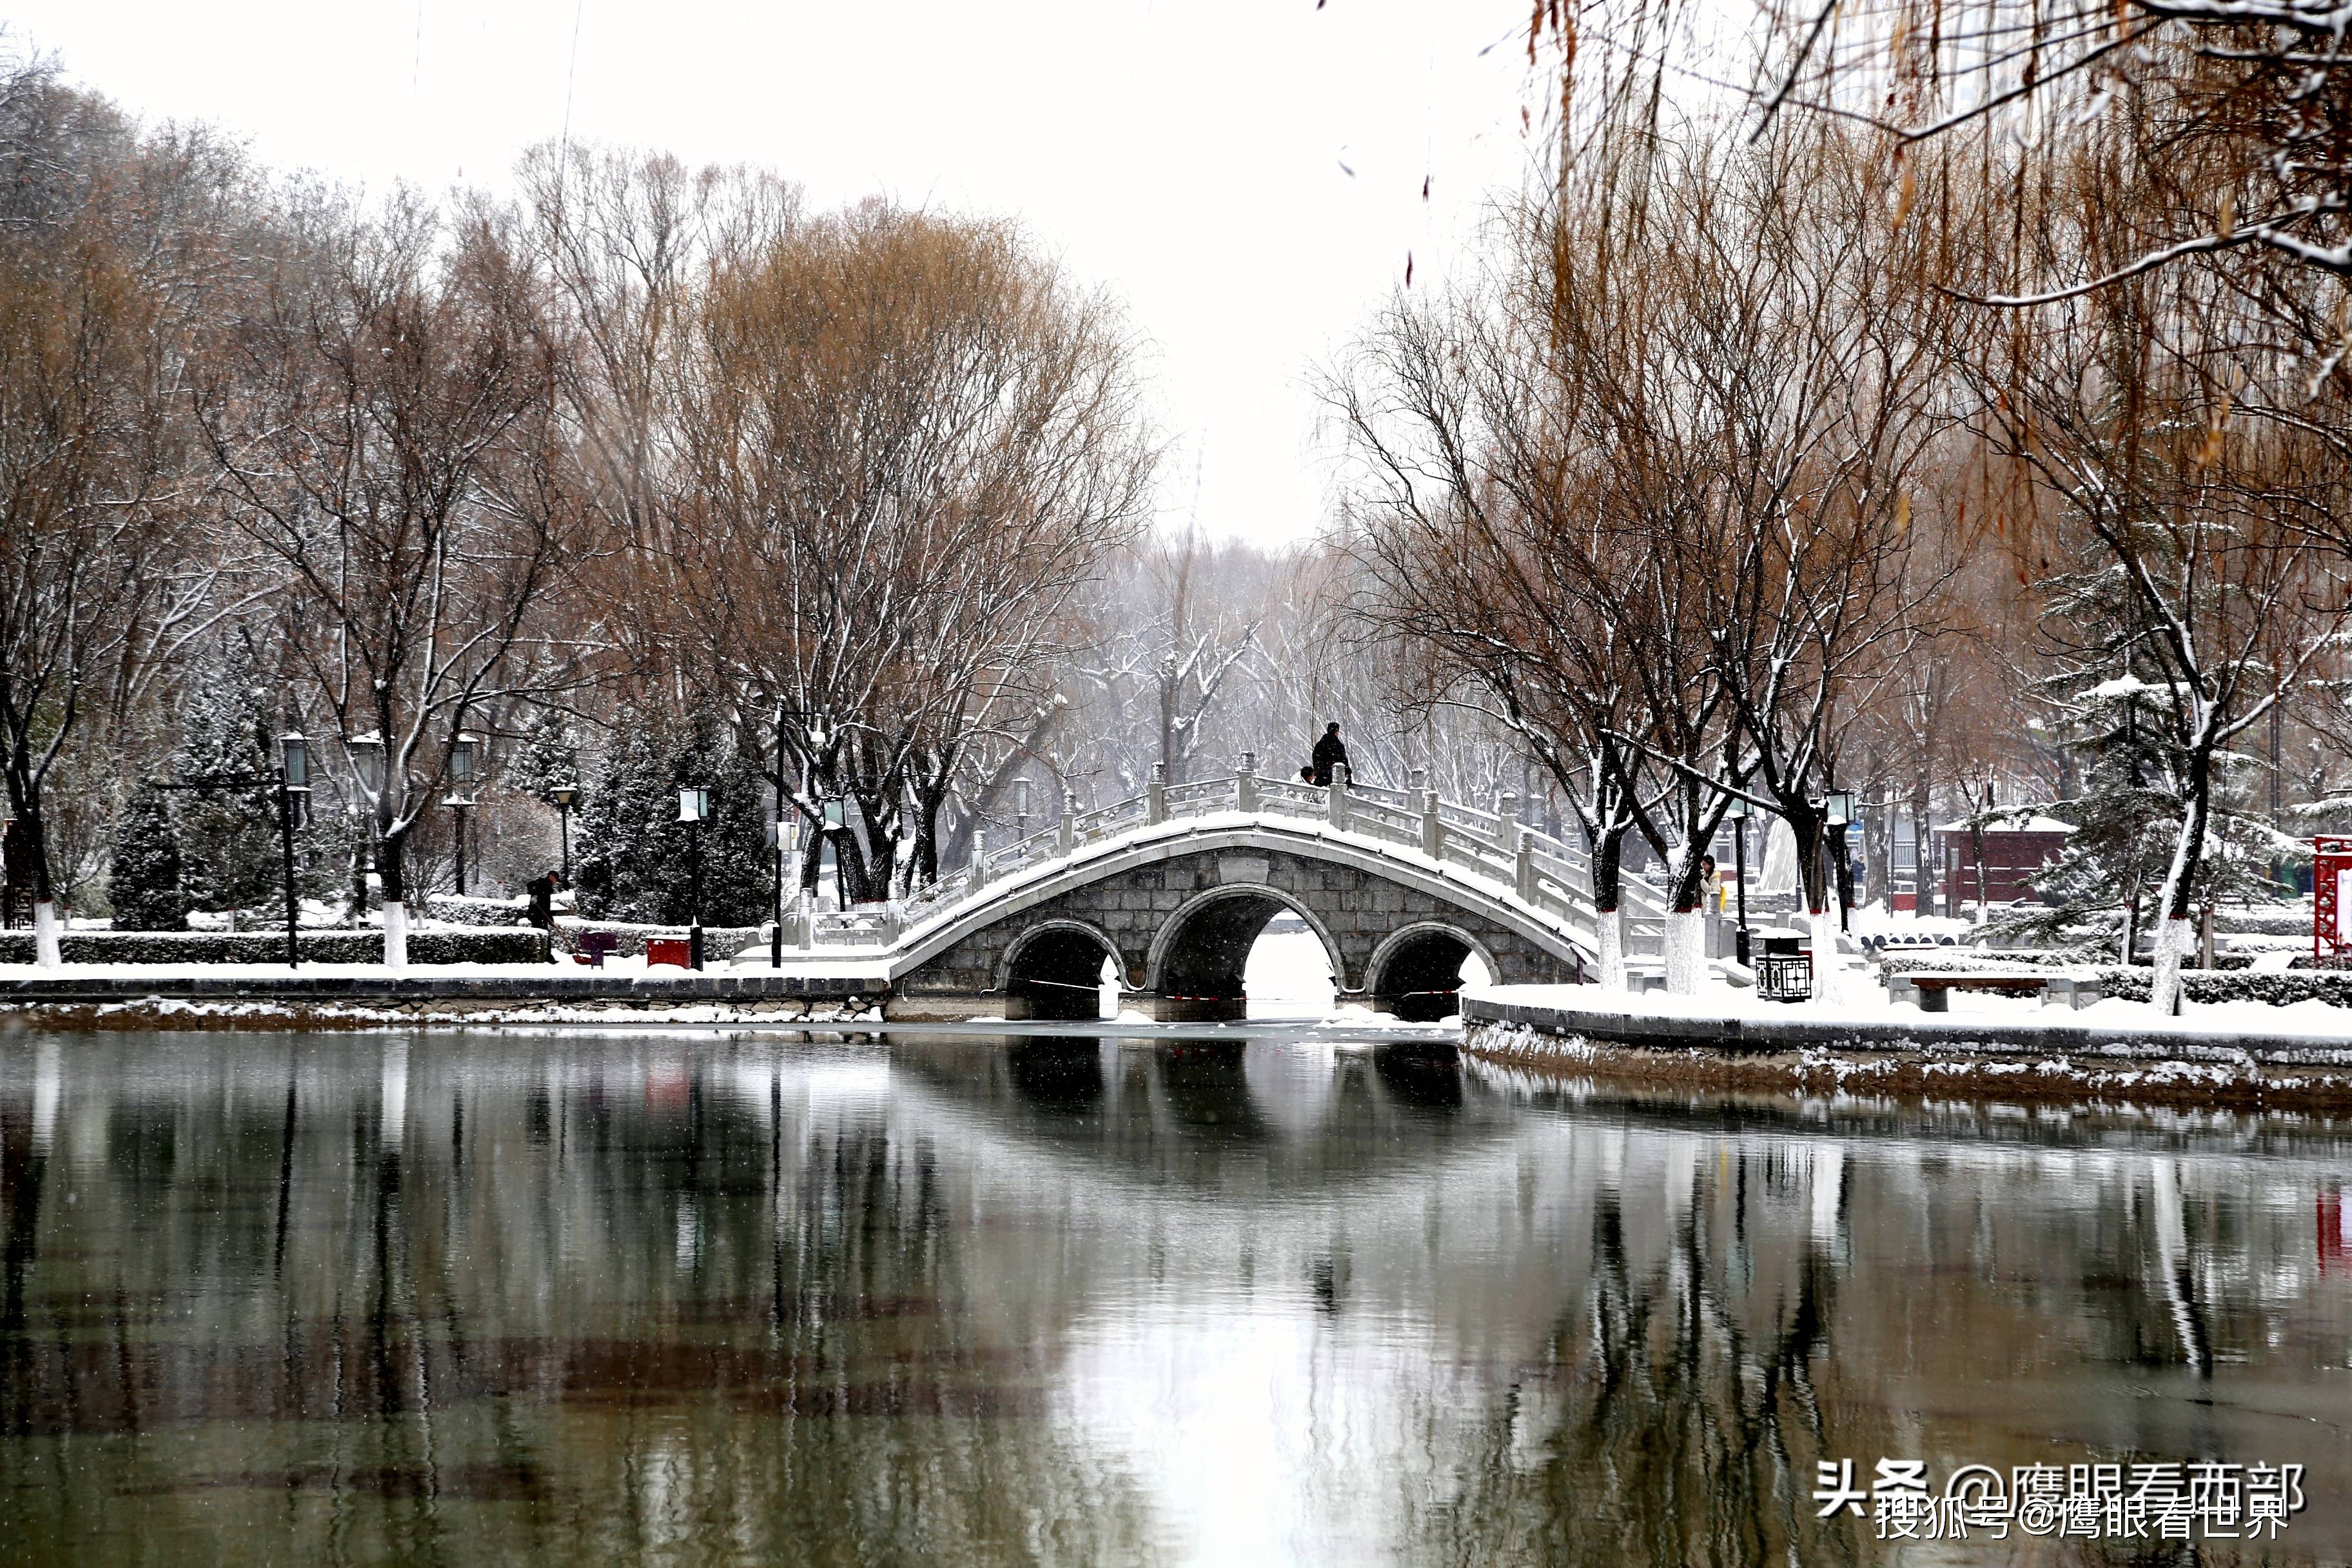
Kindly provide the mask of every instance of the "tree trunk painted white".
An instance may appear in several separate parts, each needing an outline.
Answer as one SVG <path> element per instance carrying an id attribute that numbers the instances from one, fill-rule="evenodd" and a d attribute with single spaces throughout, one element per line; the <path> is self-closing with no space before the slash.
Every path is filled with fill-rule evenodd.
<path id="1" fill-rule="evenodd" d="M 1628 989 L 1624 959 L 1624 914 L 1622 909 L 1596 913 L 1597 958 L 1595 966 L 1598 983 L 1604 990 L 1623 991 Z"/>
<path id="2" fill-rule="evenodd" d="M 2159 919 L 2155 934 L 2150 1003 L 2161 1015 L 2177 1016 L 2181 1010 L 2180 970 L 2197 938 L 2189 905 L 2210 810 L 2210 760 L 2202 749 L 2192 752 L 2184 794 L 2184 814 L 2158 905 Z M 2200 742 L 2211 729 L 2210 717 L 2200 717 L 2199 731 Z"/>
<path id="3" fill-rule="evenodd" d="M 1672 911 L 1666 916 L 1664 937 L 1666 990 L 1674 995 L 1696 995 L 1705 972 L 1705 915 L 1696 909 Z"/>
<path id="4" fill-rule="evenodd" d="M 404 900 L 391 900 L 384 902 L 382 910 L 383 917 L 384 963 L 387 969 L 401 970 L 407 966 L 407 936 L 405 906 Z"/>
<path id="5" fill-rule="evenodd" d="M 54 969 L 61 965 L 60 931 L 54 903 L 48 900 L 39 900 L 34 906 L 37 963 L 41 967 Z"/>
<path id="6" fill-rule="evenodd" d="M 2154 967 L 2150 989 L 2150 1003 L 2158 1012 L 2167 1015 L 2179 1014 L 2181 998 L 2180 970 L 2195 941 L 2195 924 L 2190 919 L 2167 919 L 2158 923 L 2154 942 Z"/>
<path id="7" fill-rule="evenodd" d="M 1834 1005 L 1843 1002 L 1843 966 L 1838 946 L 1840 921 L 1834 892 L 1830 895 L 1829 907 L 1810 913 L 1814 1001 Z"/>

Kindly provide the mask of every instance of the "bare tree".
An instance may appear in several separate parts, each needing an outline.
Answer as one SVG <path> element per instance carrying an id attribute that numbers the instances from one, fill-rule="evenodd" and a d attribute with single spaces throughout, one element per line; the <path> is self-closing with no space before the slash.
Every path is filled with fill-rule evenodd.
<path id="1" fill-rule="evenodd" d="M 58 962 L 50 781 L 95 724 L 119 731 L 141 679 L 203 600 L 180 571 L 188 470 L 185 432 L 175 405 L 204 276 L 215 252 L 217 205 L 236 163 L 204 136 L 139 139 L 108 103 L 58 84 L 42 61 L 0 66 L 0 775 L 16 825 L 7 840 L 10 892 L 32 891 L 40 963 Z"/>
<path id="2" fill-rule="evenodd" d="M 661 589 L 677 608 L 695 664 L 776 731 L 782 775 L 812 832 L 802 877 L 813 885 L 819 839 L 829 836 L 854 899 L 887 897 L 908 841 L 919 876 L 935 869 L 938 817 L 972 742 L 1002 708 L 1029 712 L 1046 686 L 1041 667 L 1069 637 L 1072 595 L 1141 517 L 1150 455 L 1140 437 L 1129 352 L 1106 301 L 1076 293 L 1003 226 L 949 220 L 874 205 L 793 230 L 715 272 L 698 313 L 698 340 L 677 394 L 681 451 L 676 516 L 662 537 Z M 824 822 L 826 798 L 849 802 L 845 822 Z"/>
<path id="3" fill-rule="evenodd" d="M 1626 740 L 1637 691 L 1626 664 L 1627 626 L 1610 618 L 1604 581 L 1619 565 L 1595 507 L 1593 449 L 1573 419 L 1575 390 L 1544 352 L 1548 334 L 1513 312 L 1527 299 L 1505 287 L 1424 306 L 1396 300 L 1356 349 L 1352 364 L 1326 385 L 1355 457 L 1343 542 L 1366 579 L 1355 614 L 1426 682 L 1427 704 L 1476 709 L 1524 743 L 1568 799 L 1590 849 L 1601 984 L 1623 985 L 1620 877 L 1623 839 L 1638 824 L 1639 747 Z"/>
<path id="4" fill-rule="evenodd" d="M 2052 552 L 2100 585 L 2095 616 L 2077 617 L 2072 656 L 2105 664 L 2107 679 L 2152 690 L 2155 701 L 2133 706 L 2162 729 L 2160 752 L 2179 808 L 2178 834 L 2158 899 L 2153 1004 L 2178 1010 L 2180 967 L 2191 946 L 2194 892 L 2214 835 L 2219 767 L 2231 748 L 2327 657 L 2352 612 L 2345 563 L 2347 469 L 2334 455 L 2338 433 L 2317 426 L 2302 398 L 2277 399 L 2279 361 L 2298 352 L 2267 331 L 2263 301 L 2231 258 L 2214 257 L 2143 271 L 2096 290 L 2053 288 L 2041 303 L 1998 321 L 1973 363 L 1982 428 L 2056 503 Z M 2137 242 L 2107 218 L 2117 190 L 2112 166 L 2133 150 L 2086 145 L 2065 171 L 2063 196 L 2028 254 L 2038 279 L 2102 276 Z"/>
<path id="5" fill-rule="evenodd" d="M 555 415 L 556 366 L 562 353 L 516 238 L 491 212 L 469 209 L 454 223 L 405 194 L 373 216 L 326 201 L 287 213 L 288 232 L 226 331 L 194 399 L 225 520 L 278 562 L 284 588 L 303 608 L 289 635 L 347 751 L 377 839 L 388 964 L 406 963 L 407 837 L 444 786 L 457 738 L 473 718 L 509 700 L 544 698 L 570 679 L 562 615 L 565 586 L 593 537 L 573 500 Z"/>

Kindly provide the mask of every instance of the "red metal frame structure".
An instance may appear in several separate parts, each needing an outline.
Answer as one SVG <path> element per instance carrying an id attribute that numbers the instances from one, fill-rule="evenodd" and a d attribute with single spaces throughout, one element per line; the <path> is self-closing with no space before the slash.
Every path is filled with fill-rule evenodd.
<path id="1" fill-rule="evenodd" d="M 2352 836 L 2319 836 L 2314 838 L 2314 955 L 2316 962 L 2337 960 L 2352 949 Z"/>

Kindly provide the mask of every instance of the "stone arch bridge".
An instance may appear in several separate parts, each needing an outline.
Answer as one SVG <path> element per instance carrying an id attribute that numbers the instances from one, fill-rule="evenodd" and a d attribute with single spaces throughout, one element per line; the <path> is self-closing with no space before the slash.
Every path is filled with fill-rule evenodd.
<path id="1" fill-rule="evenodd" d="M 1244 1017 L 1244 966 L 1255 938 L 1277 916 L 1294 915 L 1322 942 L 1339 996 L 1413 1018 L 1451 1014 L 1465 958 L 1474 953 L 1498 982 L 1536 983 L 1579 979 L 1594 949 L 1594 920 L 1583 853 L 1520 824 L 1511 795 L 1492 814 L 1435 797 L 1417 773 L 1409 790 L 1259 779 L 1247 758 L 1237 774 L 1171 787 L 1155 779 L 1146 795 L 1086 814 L 1066 804 L 1054 828 L 995 852 L 982 844 L 967 867 L 887 911 L 791 917 L 785 940 L 817 959 L 880 960 L 887 979 L 890 1018 L 1095 1019 L 1106 959 L 1120 978 L 1123 1005 L 1165 1022 Z M 1656 950 L 1663 917 L 1653 893 L 1628 881 L 1629 951 Z"/>

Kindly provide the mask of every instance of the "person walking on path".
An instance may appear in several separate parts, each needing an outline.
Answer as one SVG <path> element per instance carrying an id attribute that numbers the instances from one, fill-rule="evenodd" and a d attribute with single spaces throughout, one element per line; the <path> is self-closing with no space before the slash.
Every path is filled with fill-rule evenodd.
<path id="1" fill-rule="evenodd" d="M 1336 721 L 1328 723 L 1324 736 L 1316 742 L 1312 752 L 1313 783 L 1318 786 L 1328 786 L 1332 783 L 1335 768 L 1349 764 L 1347 750 L 1340 738 L 1340 725 Z"/>
<path id="2" fill-rule="evenodd" d="M 560 877 L 555 872 L 547 872 L 530 881 L 528 885 L 530 922 L 537 929 L 551 931 L 553 928 L 552 896 L 560 883 Z"/>

